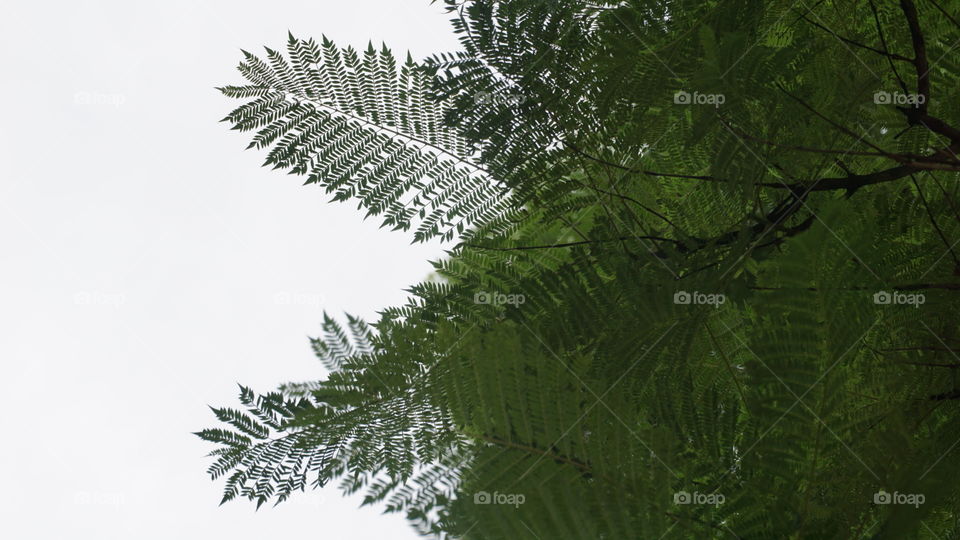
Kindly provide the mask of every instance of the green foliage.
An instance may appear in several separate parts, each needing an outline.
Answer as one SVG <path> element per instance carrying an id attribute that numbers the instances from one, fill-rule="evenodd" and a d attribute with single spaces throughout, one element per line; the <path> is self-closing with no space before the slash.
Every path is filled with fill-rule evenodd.
<path id="1" fill-rule="evenodd" d="M 240 70 L 251 84 L 222 90 L 247 102 L 226 117 L 238 130 L 257 130 L 251 146 L 268 151 L 266 163 L 305 175 L 340 200 L 353 199 L 392 228 L 414 229 L 414 241 L 438 237 L 453 242 L 447 258 L 434 263 L 437 279 L 414 285 L 406 305 L 388 307 L 374 325 L 348 315 L 346 326 L 325 315 L 322 337 L 311 341 L 329 376 L 260 396 L 242 387 L 243 410 L 213 409 L 223 427 L 198 433 L 217 445 L 211 476 L 228 475 L 224 500 L 284 501 L 293 491 L 339 479 L 343 490 L 406 515 L 424 536 L 473 538 L 959 538 L 958 380 L 959 204 L 960 82 L 958 5 L 946 2 L 709 2 L 447 1 L 463 50 L 398 67 L 387 48 L 362 53 L 289 37 L 288 58 L 268 48 L 265 61 L 246 53 Z"/>
<path id="2" fill-rule="evenodd" d="M 233 110 L 226 118 L 239 131 L 257 130 L 249 148 L 270 149 L 264 164 L 287 169 L 292 174 L 307 175 L 306 184 L 320 183 L 336 202 L 356 199 L 369 215 L 383 215 L 383 225 L 405 230 L 417 223 L 415 238 L 421 241 L 438 236 L 448 240 L 480 220 L 488 221 L 505 213 L 510 199 L 472 158 L 472 146 L 441 121 L 449 106 L 427 99 L 432 77 L 409 56 L 398 71 L 395 58 L 385 46 L 379 52 L 370 44 L 362 56 L 353 48 L 340 49 L 324 37 L 319 45 L 312 40 L 300 40 L 290 35 L 287 45 L 289 61 L 279 52 L 266 48 L 266 61 L 244 50 L 245 59 L 238 68 L 250 84 L 243 86 L 228 86 L 220 89 L 227 97 L 256 98 Z"/>

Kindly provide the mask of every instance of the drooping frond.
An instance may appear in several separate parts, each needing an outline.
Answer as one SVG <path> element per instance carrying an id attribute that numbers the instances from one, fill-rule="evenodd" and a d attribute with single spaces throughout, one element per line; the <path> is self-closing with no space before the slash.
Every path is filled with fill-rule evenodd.
<path id="1" fill-rule="evenodd" d="M 238 68 L 250 84 L 221 88 L 226 96 L 252 99 L 226 116 L 236 130 L 256 132 L 248 148 L 268 150 L 265 165 L 286 169 L 292 174 L 306 175 L 306 184 L 318 183 L 338 201 L 356 200 L 369 216 L 383 216 L 383 225 L 404 230 L 414 227 L 417 242 L 436 237 L 449 240 L 467 232 L 470 227 L 497 221 L 509 210 L 510 193 L 475 160 L 476 151 L 465 139 L 442 122 L 450 104 L 431 100 L 428 94 L 434 78 L 408 55 L 401 67 L 386 47 L 376 51 L 371 44 L 362 55 L 351 47 L 339 48 L 324 37 L 320 43 L 289 37 L 286 56 L 268 47 L 265 60 L 245 51 L 245 58 Z"/>

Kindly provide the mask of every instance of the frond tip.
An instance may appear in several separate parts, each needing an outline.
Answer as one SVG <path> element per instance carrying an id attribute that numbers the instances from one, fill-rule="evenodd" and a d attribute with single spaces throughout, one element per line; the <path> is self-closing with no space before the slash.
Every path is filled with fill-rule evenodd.
<path id="1" fill-rule="evenodd" d="M 369 216 L 383 216 L 383 226 L 406 231 L 415 226 L 414 241 L 426 241 L 436 236 L 449 241 L 475 226 L 499 219 L 509 210 L 509 197 L 491 176 L 472 159 L 473 150 L 456 131 L 444 125 L 444 117 L 451 105 L 429 97 L 433 76 L 410 58 L 398 69 L 396 60 L 385 45 L 378 50 L 371 43 L 362 55 L 352 48 L 339 48 L 324 37 L 321 44 L 288 36 L 287 57 L 267 47 L 265 60 L 246 51 L 238 69 L 251 84 L 218 88 L 225 96 L 252 100 L 230 112 L 224 120 L 232 123 L 235 130 L 256 132 L 248 148 L 269 149 L 264 164 L 307 176 L 305 184 L 319 183 L 338 201 L 356 199 Z"/>

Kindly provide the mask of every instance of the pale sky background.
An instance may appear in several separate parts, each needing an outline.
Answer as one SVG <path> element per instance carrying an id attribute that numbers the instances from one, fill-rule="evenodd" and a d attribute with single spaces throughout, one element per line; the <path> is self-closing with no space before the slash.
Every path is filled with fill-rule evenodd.
<path id="1" fill-rule="evenodd" d="M 402 517 L 359 506 L 360 498 L 342 499 L 336 487 L 298 495 L 276 508 L 239 500 L 218 508 L 222 485 L 206 477 L 208 445 L 190 433 L 217 424 L 206 405 L 236 405 L 237 381 L 266 392 L 280 383 L 322 377 L 322 368 L 310 351 L 307 336 L 319 335 L 322 310 L 373 317 L 378 309 L 403 302 L 403 289 L 427 277 L 440 245 L 410 245 L 411 235 L 381 229 L 350 204 L 328 204 L 320 188 L 301 186 L 301 179 L 260 167 L 262 152 L 244 150 L 250 138 L 217 121 L 240 102 L 222 96 L 212 87 L 239 82 L 240 48 L 261 52 L 263 44 L 283 50 L 288 30 L 301 37 L 326 35 L 341 45 L 386 42 L 401 59 L 409 49 L 415 58 L 458 48 L 445 14 L 428 0 L 198 1 L 21 1 L 0 4 L 0 103 L 0 435 L 0 537 L 14 539 L 191 539 L 318 538 L 337 539 L 416 538 Z"/>

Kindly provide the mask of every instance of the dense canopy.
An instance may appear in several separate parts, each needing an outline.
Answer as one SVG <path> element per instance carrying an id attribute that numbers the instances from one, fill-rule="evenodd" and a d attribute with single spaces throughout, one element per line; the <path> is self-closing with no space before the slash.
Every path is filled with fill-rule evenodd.
<path id="1" fill-rule="evenodd" d="M 211 475 L 226 477 L 225 499 L 281 502 L 297 490 L 333 481 L 405 515 L 424 535 L 457 538 L 959 538 L 960 474 L 960 327 L 960 200 L 960 7 L 955 0 L 781 1 L 445 1 L 463 48 L 420 61 L 396 59 L 386 46 L 362 51 L 290 35 L 284 52 L 246 53 L 239 69 L 247 81 L 221 90 L 245 102 L 226 117 L 236 130 L 250 131 L 267 164 L 296 174 L 418 241 L 442 238 L 450 248 L 431 279 L 413 286 L 408 304 L 385 308 L 379 321 L 328 318 L 313 347 L 329 373 L 323 380 L 289 384 L 266 395 L 242 388 L 242 409 L 214 409 L 225 426 L 198 433 L 219 446 Z"/>

